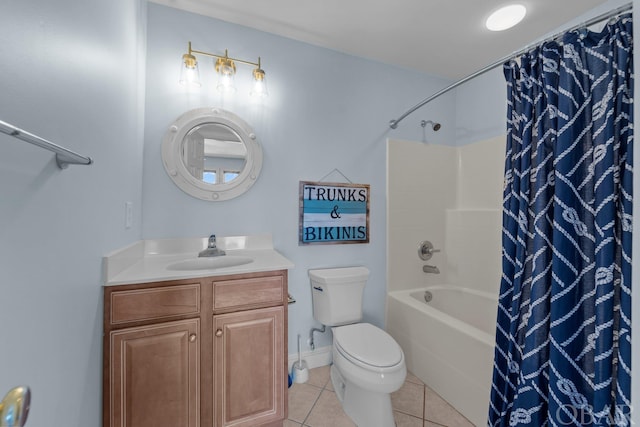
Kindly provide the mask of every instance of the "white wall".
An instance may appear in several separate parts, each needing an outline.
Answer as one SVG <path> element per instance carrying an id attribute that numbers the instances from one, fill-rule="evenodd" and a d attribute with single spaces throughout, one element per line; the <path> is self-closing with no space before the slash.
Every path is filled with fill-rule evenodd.
<path id="1" fill-rule="evenodd" d="M 145 8 L 138 1 L 118 0 L 86 2 L 75 0 L 11 0 L 2 2 L 0 17 L 0 119 L 93 158 L 95 162 L 92 166 L 72 166 L 62 171 L 57 168 L 52 153 L 0 133 L 0 322 L 2 326 L 0 360 L 0 397 L 13 386 L 24 384 L 31 386 L 33 397 L 28 426 L 95 426 L 100 424 L 101 405 L 102 341 L 101 257 L 107 252 L 140 238 L 143 95 L 138 75 L 143 69 L 144 25 Z M 132 201 L 136 213 L 133 228 L 124 229 L 124 201 Z"/>
<path id="2" fill-rule="evenodd" d="M 231 24 L 162 6 L 149 4 L 143 200 L 143 233 L 145 238 L 206 236 L 214 232 L 220 236 L 272 232 L 276 248 L 296 264 L 290 272 L 289 290 L 298 301 L 289 308 L 289 352 L 296 353 L 298 333 L 302 335 L 302 350 L 307 351 L 306 339 L 311 327 L 319 325 L 313 320 L 308 269 L 338 266 L 365 265 L 372 271 L 364 296 L 364 316 L 367 321 L 383 326 L 386 277 L 385 257 L 386 251 L 385 139 L 391 133 L 387 122 L 415 103 L 426 93 L 433 92 L 446 85 L 447 81 L 342 54 Z M 263 170 L 257 183 L 244 195 L 226 202 L 207 202 L 185 195 L 167 176 L 161 162 L 161 140 L 168 126 L 181 114 L 190 109 L 216 105 L 236 113 L 253 126 L 264 150 Z M 351 182 L 371 185 L 370 244 L 298 246 L 298 185 L 301 180 L 319 180 L 335 168 L 339 169 Z M 267 75 L 270 97 L 262 104 L 252 104 L 240 83 L 250 77 L 251 68 L 238 65 L 236 80 L 238 90 L 232 99 L 222 99 L 216 92 L 211 62 L 200 58 L 200 75 L 203 85 L 200 92 L 188 93 L 178 83 L 180 60 L 189 40 L 194 49 L 217 53 L 228 49 L 230 56 L 252 60 L 260 56 Z M 443 122 L 443 128 L 433 138 L 452 139 L 453 96 L 445 98 L 404 123 L 393 133 L 415 139 L 423 138 L 419 120 L 424 118 Z M 315 339 L 318 347 L 330 345 L 330 334 L 318 334 Z M 329 179 L 340 180 L 340 176 L 334 173 Z"/>

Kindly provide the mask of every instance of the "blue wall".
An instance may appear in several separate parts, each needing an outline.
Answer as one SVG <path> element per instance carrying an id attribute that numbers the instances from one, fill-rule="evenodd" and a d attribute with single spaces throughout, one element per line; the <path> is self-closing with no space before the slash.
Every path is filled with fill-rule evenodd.
<path id="1" fill-rule="evenodd" d="M 87 2 L 75 0 L 11 0 L 2 2 L 0 22 L 0 119 L 93 158 L 96 164 L 58 170 L 52 153 L 0 133 L 0 326 L 0 397 L 14 385 L 29 384 L 34 392 L 28 426 L 98 426 L 101 412 L 102 338 L 101 259 L 104 254 L 141 238 L 140 219 L 142 167 L 143 76 L 145 4 L 130 0 Z M 133 228 L 124 229 L 125 201 L 132 202 L 136 213 Z"/>
<path id="2" fill-rule="evenodd" d="M 339 266 L 364 265 L 372 271 L 365 291 L 364 314 L 367 321 L 383 326 L 386 285 L 386 136 L 422 140 L 421 118 L 442 121 L 442 130 L 428 135 L 431 142 L 453 143 L 453 95 L 447 96 L 404 121 L 397 130 L 391 132 L 387 123 L 428 94 L 437 91 L 448 83 L 444 80 L 319 48 L 280 37 L 163 6 L 149 4 L 148 20 L 147 71 L 143 195 L 143 234 L 145 238 L 176 237 L 204 237 L 214 232 L 220 236 L 272 232 L 276 248 L 296 264 L 289 276 L 290 293 L 298 300 L 289 309 L 289 350 L 296 352 L 298 332 L 303 335 L 303 351 L 308 350 L 305 341 L 311 327 L 318 325 L 313 321 L 308 269 Z M 233 200 L 221 202 L 200 201 L 185 194 L 168 178 L 161 161 L 161 140 L 168 126 L 184 111 L 205 106 L 218 106 L 236 113 L 252 125 L 263 147 L 264 163 L 260 178 L 248 192 Z M 351 182 L 371 185 L 370 244 L 298 246 L 298 185 L 301 180 L 318 181 L 335 168 L 339 169 Z M 267 75 L 270 97 L 262 104 L 252 103 L 247 94 L 252 68 L 239 65 L 236 80 L 239 89 L 232 98 L 224 99 L 216 93 L 212 61 L 201 57 L 199 67 L 203 85 L 199 92 L 188 92 L 178 84 L 180 60 L 190 40 L 194 49 L 221 54 L 228 48 L 230 56 L 255 61 L 259 55 Z M 317 346 L 330 345 L 330 333 L 318 337 Z M 342 180 L 335 173 L 328 178 Z M 240 86 L 244 77 L 247 87 Z"/>

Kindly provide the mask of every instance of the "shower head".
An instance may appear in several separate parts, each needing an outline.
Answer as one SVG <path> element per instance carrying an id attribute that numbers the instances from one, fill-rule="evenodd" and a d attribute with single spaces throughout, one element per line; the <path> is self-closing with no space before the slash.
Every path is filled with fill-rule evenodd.
<path id="1" fill-rule="evenodd" d="M 428 121 L 422 120 L 421 122 L 421 126 L 424 128 L 427 124 L 431 124 L 433 131 L 437 131 L 440 130 L 441 126 L 441 124 L 440 123 L 436 123 L 430 120 Z"/>

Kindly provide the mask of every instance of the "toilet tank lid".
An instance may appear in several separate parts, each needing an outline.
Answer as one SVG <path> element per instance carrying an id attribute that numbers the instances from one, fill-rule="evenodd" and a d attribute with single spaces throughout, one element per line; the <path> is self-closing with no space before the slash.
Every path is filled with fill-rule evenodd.
<path id="1" fill-rule="evenodd" d="M 366 281 L 369 275 L 369 270 L 365 267 L 359 266 L 357 267 L 346 267 L 326 269 L 311 269 L 308 273 L 310 278 L 315 281 L 326 284 L 329 283 L 350 282 L 357 281 Z"/>

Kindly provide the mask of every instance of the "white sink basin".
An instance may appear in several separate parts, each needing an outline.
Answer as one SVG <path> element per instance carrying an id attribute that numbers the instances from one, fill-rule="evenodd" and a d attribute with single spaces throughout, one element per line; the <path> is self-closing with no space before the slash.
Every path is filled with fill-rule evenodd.
<path id="1" fill-rule="evenodd" d="M 184 271 L 199 270 L 207 270 L 223 268 L 236 266 L 246 264 L 253 262 L 253 258 L 241 256 L 225 255 L 226 256 L 212 257 L 190 258 L 167 265 L 168 270 Z"/>

